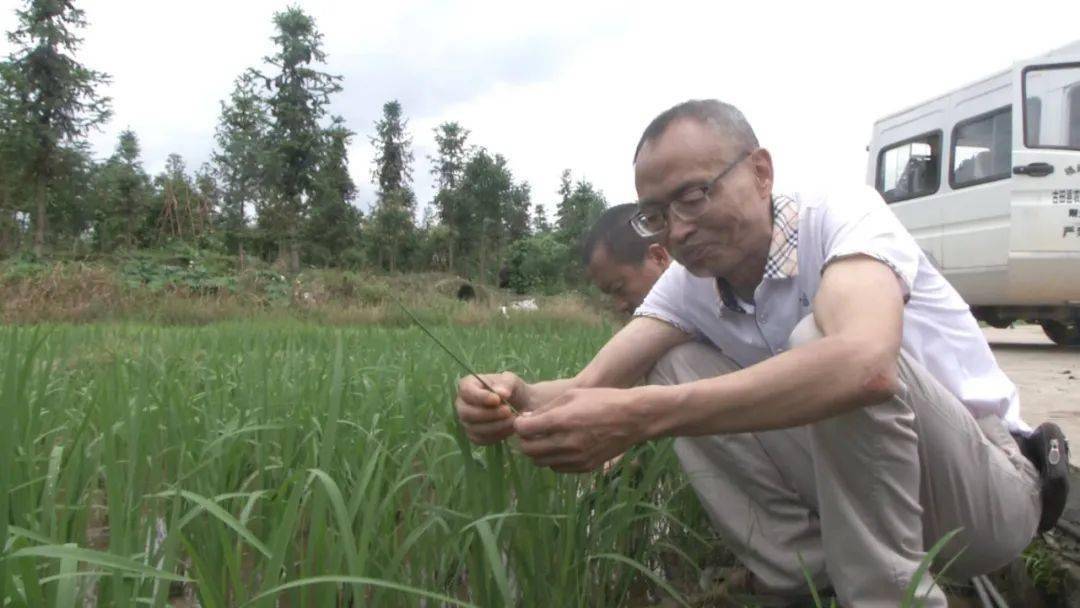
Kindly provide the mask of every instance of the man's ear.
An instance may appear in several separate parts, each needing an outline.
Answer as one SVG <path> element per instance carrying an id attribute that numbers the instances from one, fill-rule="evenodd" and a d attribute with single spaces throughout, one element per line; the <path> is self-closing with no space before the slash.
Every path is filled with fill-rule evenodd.
<path id="1" fill-rule="evenodd" d="M 647 258 L 657 264 L 662 268 L 665 269 L 670 265 L 671 258 L 669 252 L 661 245 L 657 243 L 651 243 L 647 250 Z"/>
<path id="2" fill-rule="evenodd" d="M 754 172 L 759 193 L 763 197 L 771 196 L 774 178 L 773 166 L 770 153 L 764 148 L 757 148 L 751 155 L 752 168 Z"/>

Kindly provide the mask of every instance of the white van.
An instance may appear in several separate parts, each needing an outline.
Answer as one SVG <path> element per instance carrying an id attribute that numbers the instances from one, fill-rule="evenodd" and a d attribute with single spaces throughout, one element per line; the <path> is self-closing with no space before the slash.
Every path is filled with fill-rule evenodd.
<path id="1" fill-rule="evenodd" d="M 1080 41 L 877 121 L 869 147 L 868 182 L 876 187 L 928 256 L 970 304 L 976 317 L 995 327 L 1005 327 L 1016 320 L 1038 321 L 1052 341 L 1062 345 L 1080 345 Z"/>

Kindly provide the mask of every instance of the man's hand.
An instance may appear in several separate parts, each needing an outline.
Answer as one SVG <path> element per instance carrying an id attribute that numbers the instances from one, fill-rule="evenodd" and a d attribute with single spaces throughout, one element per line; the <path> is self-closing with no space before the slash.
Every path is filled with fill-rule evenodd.
<path id="1" fill-rule="evenodd" d="M 480 376 L 495 392 L 488 391 L 475 377 L 470 375 L 460 379 L 455 404 L 458 416 L 470 440 L 481 445 L 488 445 L 502 441 L 514 433 L 513 412 L 502 402 L 503 398 L 520 411 L 528 408 L 528 386 L 521 378 L 510 372 L 498 374 L 485 374 Z"/>
<path id="2" fill-rule="evenodd" d="M 645 375 L 667 350 L 692 338 L 686 334 L 665 322 L 647 318 L 639 318 L 633 320 L 612 339 L 577 376 L 528 384 L 512 373 L 490 374 L 481 377 L 496 391 L 492 393 L 470 375 L 459 381 L 455 407 L 468 436 L 473 442 L 483 445 L 492 444 L 507 438 L 514 433 L 513 414 L 498 397 L 503 397 L 521 412 L 537 409 L 540 405 L 554 403 L 568 391 L 578 387 L 613 386 L 629 386 Z"/>
<path id="3" fill-rule="evenodd" d="M 547 466 L 558 472 L 587 472 L 598 468 L 630 447 L 647 439 L 645 419 L 640 401 L 640 392 L 636 389 L 618 389 L 599 388 L 569 390 L 535 412 L 528 412 L 511 421 L 520 439 L 520 450 L 532 459 L 537 466 Z"/>

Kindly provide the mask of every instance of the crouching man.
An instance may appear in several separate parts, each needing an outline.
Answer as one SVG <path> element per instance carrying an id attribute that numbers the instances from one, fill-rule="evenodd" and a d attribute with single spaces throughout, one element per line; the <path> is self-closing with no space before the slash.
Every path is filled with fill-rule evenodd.
<path id="1" fill-rule="evenodd" d="M 673 448 L 715 530 L 744 567 L 727 571 L 724 582 L 725 591 L 740 596 L 769 594 L 778 591 L 794 603 L 810 599 L 806 589 L 806 578 L 798 559 L 822 562 L 819 524 L 813 509 L 813 478 L 786 480 L 773 463 L 771 454 L 784 461 L 807 460 L 810 454 L 806 426 L 753 433 L 676 437 Z M 582 246 L 582 259 L 590 281 L 610 299 L 616 311 L 628 316 L 643 303 L 650 290 L 672 262 L 668 253 L 654 238 L 643 238 L 630 224 L 638 212 L 636 204 L 622 204 L 605 210 L 588 232 Z M 646 375 L 647 385 L 683 384 L 736 371 L 739 365 L 706 342 L 692 340 L 669 349 Z M 820 570 L 815 584 L 822 590 L 829 584 Z M 732 454 L 737 454 L 738 468 L 723 467 L 725 461 L 734 462 Z"/>
<path id="2" fill-rule="evenodd" d="M 1021 452 L 1010 431 L 1024 432 L 1015 387 L 998 367 L 967 305 L 932 266 L 873 189 L 855 188 L 815 197 L 774 194 L 772 159 L 737 108 L 715 101 L 690 101 L 662 113 L 644 131 L 635 154 L 635 177 L 639 200 L 631 225 L 643 237 L 656 239 L 675 258 L 627 323 L 574 378 L 527 384 L 512 373 L 488 375 L 486 381 L 525 414 L 516 417 L 473 378 L 461 379 L 455 404 L 470 439 L 485 445 L 518 434 L 522 451 L 538 465 L 564 472 L 591 471 L 632 445 L 662 436 L 709 438 L 681 443 L 680 456 L 717 526 L 753 574 L 746 587 L 779 595 L 805 593 L 803 568 L 817 585 L 831 584 L 843 606 L 898 606 L 930 546 L 950 531 L 958 531 L 944 552 L 953 577 L 964 578 L 994 570 L 1018 556 L 1038 530 L 1054 520 L 1058 498 L 1042 486 L 1060 483 L 1063 439 L 1043 431 L 1039 446 L 1057 445 L 1057 466 L 1039 471 Z M 945 595 L 924 576 L 917 593 L 929 606 L 945 607 Z M 726 370 L 699 366 L 715 349 L 723 353 Z M 650 372 L 666 385 L 633 386 Z M 695 346 L 663 361 L 664 354 L 692 342 Z"/>

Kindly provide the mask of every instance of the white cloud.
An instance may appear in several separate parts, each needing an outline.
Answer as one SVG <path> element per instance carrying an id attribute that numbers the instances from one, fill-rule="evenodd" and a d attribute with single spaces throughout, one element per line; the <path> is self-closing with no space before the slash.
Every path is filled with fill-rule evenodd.
<path id="1" fill-rule="evenodd" d="M 689 97 L 720 97 L 741 107 L 774 157 L 779 188 L 799 188 L 808 183 L 863 180 L 870 127 L 875 118 L 1004 68 L 1018 60 L 1072 41 L 1080 10 L 1073 2 L 1043 7 L 1038 15 L 1018 15 L 1010 4 L 914 2 L 884 6 L 873 3 L 566 2 L 552 3 L 482 2 L 333 2 L 322 0 L 299 4 L 315 18 L 324 36 L 330 72 L 343 74 L 345 91 L 333 105 L 357 134 L 351 152 L 351 172 L 361 188 L 360 204 L 371 203 L 369 134 L 385 100 L 399 98 L 410 118 L 416 157 L 414 176 L 421 206 L 432 195 L 426 155 L 433 151 L 432 127 L 445 120 L 456 120 L 472 131 L 472 141 L 507 157 L 516 176 L 533 184 L 534 200 L 551 204 L 563 167 L 595 183 L 615 203 L 634 199 L 630 157 L 642 127 L 658 112 Z M 221 99 L 229 95 L 234 77 L 272 51 L 272 14 L 286 5 L 278 2 L 194 0 L 184 3 L 89 0 L 81 3 L 90 23 L 81 60 L 112 75 L 113 121 L 93 142 L 100 156 L 110 153 L 119 130 L 131 126 L 141 138 L 147 169 L 159 171 L 168 152 L 181 152 L 192 168 L 208 158 Z M 11 30 L 17 2 L 1 0 L 0 28 Z"/>

